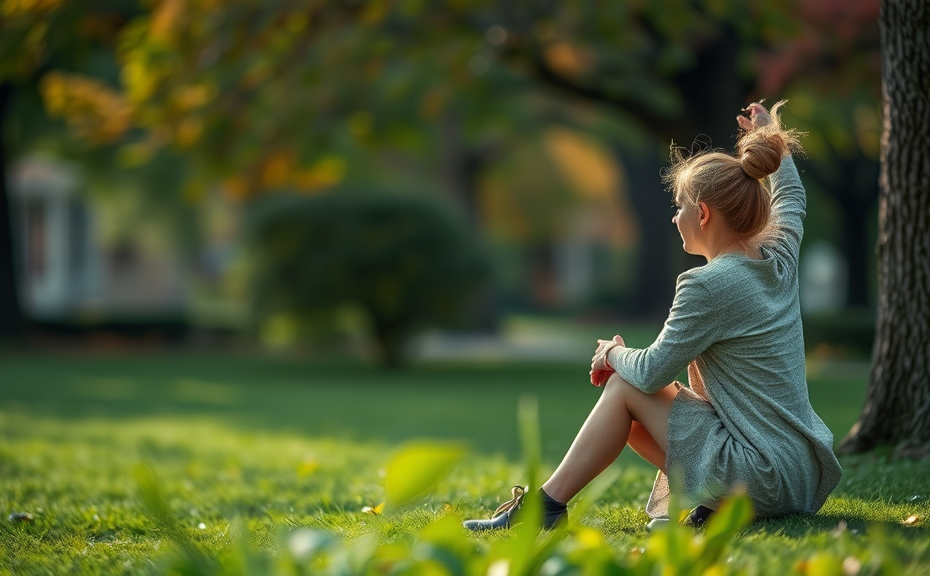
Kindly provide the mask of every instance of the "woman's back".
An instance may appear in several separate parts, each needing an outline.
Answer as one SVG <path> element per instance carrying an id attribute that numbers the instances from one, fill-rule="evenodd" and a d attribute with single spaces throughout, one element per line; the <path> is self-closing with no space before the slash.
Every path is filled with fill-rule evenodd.
<path id="1" fill-rule="evenodd" d="M 687 365 L 690 390 L 683 390 L 673 407 L 669 425 L 668 471 L 680 473 L 687 492 L 709 504 L 736 485 L 744 485 L 756 504 L 757 513 L 764 516 L 817 511 L 839 480 L 842 471 L 832 451 L 833 435 L 808 403 L 803 335 L 798 294 L 797 264 L 804 212 L 804 191 L 792 159 L 787 156 L 771 179 L 773 190 L 772 208 L 779 227 L 761 250 L 762 258 L 757 260 L 737 252 L 723 254 L 679 276 L 674 303 L 660 337 L 648 348 L 616 350 L 616 371 L 632 384 L 649 393 L 663 386 Z"/>
<path id="2" fill-rule="evenodd" d="M 807 391 L 803 335 L 798 292 L 798 256 L 805 213 L 805 192 L 789 152 L 797 146 L 797 133 L 783 128 L 760 103 L 752 103 L 738 121 L 742 130 L 735 156 L 716 151 L 676 160 L 664 179 L 670 184 L 678 210 L 673 218 L 686 252 L 706 257 L 708 264 L 679 275 L 671 311 L 659 336 L 647 349 L 627 348 L 619 335 L 599 341 L 591 363 L 591 382 L 605 389 L 560 464 L 540 489 L 546 528 L 565 520 L 567 502 L 614 461 L 626 445 L 660 470 L 646 509 L 655 520 L 668 519 L 668 475 L 697 506 L 686 522 L 699 527 L 727 496 L 740 489 L 751 497 L 758 517 L 817 512 L 843 473 L 832 450 L 833 436 L 810 405 Z M 473 531 L 509 527 L 521 495 L 515 496 L 489 520 L 470 520 L 464 524 Z M 687 367 L 690 389 L 672 381 Z"/>

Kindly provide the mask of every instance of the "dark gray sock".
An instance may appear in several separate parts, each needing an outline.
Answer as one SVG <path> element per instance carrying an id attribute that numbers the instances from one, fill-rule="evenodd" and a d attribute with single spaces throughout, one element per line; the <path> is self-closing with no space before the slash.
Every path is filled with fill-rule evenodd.
<path id="1" fill-rule="evenodd" d="M 543 505 L 543 526 L 547 528 L 551 528 L 567 514 L 567 508 L 566 504 L 557 501 L 548 495 L 541 487 L 539 491 Z"/>

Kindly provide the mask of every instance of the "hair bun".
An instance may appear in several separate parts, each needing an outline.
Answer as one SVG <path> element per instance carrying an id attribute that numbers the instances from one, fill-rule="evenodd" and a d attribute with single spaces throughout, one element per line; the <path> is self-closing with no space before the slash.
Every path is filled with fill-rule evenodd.
<path id="1" fill-rule="evenodd" d="M 764 126 L 759 126 L 743 133 L 737 143 L 737 154 L 740 165 L 747 176 L 755 180 L 760 180 L 774 173 L 780 165 L 783 157 L 794 151 L 802 151 L 798 139 L 801 134 L 794 129 L 783 130 L 780 121 L 779 110 L 786 101 L 782 100 L 775 104 L 769 112 L 772 121 Z"/>
<path id="2" fill-rule="evenodd" d="M 746 175 L 756 181 L 772 174 L 779 168 L 782 158 L 789 151 L 783 139 L 777 134 L 765 134 L 761 133 L 752 135 L 741 142 L 739 162 Z"/>

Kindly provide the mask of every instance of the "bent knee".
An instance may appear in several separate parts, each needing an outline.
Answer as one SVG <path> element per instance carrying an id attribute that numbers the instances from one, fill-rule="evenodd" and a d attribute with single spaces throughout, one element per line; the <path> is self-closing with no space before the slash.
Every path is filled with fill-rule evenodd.
<path id="1" fill-rule="evenodd" d="M 653 393 L 648 393 L 635 386 L 615 372 L 608 379 L 604 386 L 605 392 L 610 391 L 610 393 L 622 395 L 629 398 L 638 397 L 661 396 L 667 395 L 666 388 Z M 674 392 L 670 394 L 674 398 Z"/>
<path id="2" fill-rule="evenodd" d="M 616 372 L 614 372 L 608 379 L 604 386 L 605 391 L 609 389 L 613 391 L 636 390 L 636 388 Z"/>

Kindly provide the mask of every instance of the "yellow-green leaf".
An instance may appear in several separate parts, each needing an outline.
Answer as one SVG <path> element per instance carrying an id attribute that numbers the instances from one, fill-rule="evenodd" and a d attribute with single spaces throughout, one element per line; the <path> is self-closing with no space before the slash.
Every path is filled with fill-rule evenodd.
<path id="1" fill-rule="evenodd" d="M 395 453 L 386 467 L 386 501 L 390 507 L 402 506 L 426 495 L 435 487 L 464 454 L 464 448 L 458 444 L 422 441 L 409 443 Z"/>

